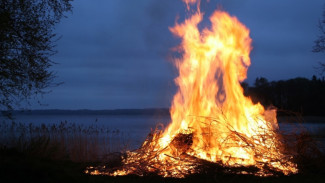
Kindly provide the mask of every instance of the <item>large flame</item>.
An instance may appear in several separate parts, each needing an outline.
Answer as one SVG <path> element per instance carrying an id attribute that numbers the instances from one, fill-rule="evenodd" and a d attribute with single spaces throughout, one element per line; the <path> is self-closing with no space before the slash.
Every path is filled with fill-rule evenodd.
<path id="1" fill-rule="evenodd" d="M 265 110 L 261 104 L 253 104 L 250 98 L 244 96 L 240 82 L 247 78 L 247 69 L 250 64 L 251 39 L 249 36 L 249 29 L 239 22 L 236 17 L 232 17 L 227 13 L 219 10 L 214 12 L 210 18 L 211 24 L 211 28 L 206 28 L 201 31 L 198 28 L 198 24 L 202 21 L 203 15 L 199 12 L 193 15 L 182 24 L 178 24 L 169 30 L 182 39 L 181 48 L 184 57 L 174 62 L 179 71 L 179 76 L 174 80 L 179 87 L 178 92 L 174 97 L 171 109 L 172 122 L 168 127 L 159 140 L 161 147 L 163 148 L 169 145 L 176 135 L 193 133 L 193 142 L 190 149 L 187 153 L 200 158 L 215 162 L 221 161 L 223 164 L 230 165 L 240 164 L 241 165 L 256 165 L 260 162 L 268 162 L 274 158 L 279 159 L 283 156 L 280 148 L 281 144 L 276 133 L 278 127 L 277 123 L 275 110 Z M 280 162 L 272 162 L 272 166 L 283 170 L 285 174 L 295 172 L 296 168 L 292 164 L 288 167 L 280 165 Z M 262 151 L 257 154 L 256 149 Z M 253 140 L 253 142 L 245 142 L 248 140 Z"/>
<path id="2" fill-rule="evenodd" d="M 222 147 L 223 141 L 232 131 L 240 132 L 250 137 L 256 135 L 258 128 L 268 129 L 269 127 L 264 115 L 264 108 L 259 104 L 253 104 L 251 100 L 243 95 L 243 90 L 240 84 L 246 78 L 247 68 L 250 64 L 249 54 L 251 50 L 251 40 L 249 36 L 249 30 L 234 17 L 229 16 L 226 12 L 216 11 L 210 18 L 212 24 L 211 29 L 204 29 L 201 34 L 197 27 L 202 19 L 202 14 L 198 13 L 194 15 L 183 24 L 178 24 L 170 30 L 183 39 L 182 46 L 182 50 L 184 54 L 182 59 L 175 62 L 179 70 L 179 76 L 174 80 L 180 89 L 174 97 L 171 111 L 172 122 L 164 134 L 162 143 L 166 145 L 170 139 L 180 132 L 189 130 L 194 133 L 196 137 L 193 142 L 192 146 L 199 155 L 210 160 L 215 160 L 216 156 L 228 156 L 242 158 L 249 162 L 253 163 L 252 154 L 244 149 L 232 147 L 226 148 Z M 276 122 L 275 112 L 270 118 L 272 122 Z"/>
<path id="3" fill-rule="evenodd" d="M 289 160 L 291 156 L 285 154 L 285 149 L 277 132 L 278 128 L 275 110 L 265 110 L 261 104 L 254 104 L 250 98 L 244 96 L 240 82 L 246 79 L 247 69 L 250 64 L 251 39 L 249 35 L 249 30 L 236 18 L 223 11 L 217 10 L 210 16 L 211 26 L 200 31 L 197 25 L 203 20 L 203 14 L 198 10 L 190 18 L 170 29 L 172 33 L 182 39 L 179 51 L 183 54 L 182 58 L 175 60 L 175 64 L 179 71 L 179 76 L 174 80 L 179 89 L 173 99 L 170 113 L 172 121 L 163 133 L 154 133 L 149 140 L 145 141 L 142 147 L 137 152 L 130 152 L 124 162 L 126 168 L 115 171 L 112 175 L 123 175 L 131 173 L 141 174 L 138 167 L 146 166 L 145 171 L 158 173 L 163 176 L 181 177 L 186 174 L 195 172 L 195 163 L 181 160 L 186 157 L 190 157 L 211 162 L 220 163 L 225 166 L 254 166 L 258 168 L 258 175 L 267 175 L 271 173 L 265 168 L 276 170 L 288 174 L 297 172 L 296 165 Z M 189 6 L 197 1 L 194 0 L 183 0 Z"/>

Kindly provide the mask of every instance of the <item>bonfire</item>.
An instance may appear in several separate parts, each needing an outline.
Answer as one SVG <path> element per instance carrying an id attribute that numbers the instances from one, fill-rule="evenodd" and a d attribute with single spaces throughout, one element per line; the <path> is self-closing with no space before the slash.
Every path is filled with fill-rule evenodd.
<path id="1" fill-rule="evenodd" d="M 292 161 L 293 157 L 287 149 L 279 131 L 275 109 L 265 109 L 260 103 L 254 104 L 250 98 L 244 96 L 240 82 L 245 81 L 247 74 L 247 70 L 250 64 L 250 54 L 252 40 L 249 35 L 249 29 L 242 24 L 236 17 L 229 15 L 226 11 L 216 10 L 210 17 L 211 26 L 200 30 L 197 25 L 203 20 L 203 14 L 200 10 L 200 2 L 195 0 L 182 0 L 187 3 L 188 11 L 193 13 L 182 23 L 178 23 L 169 30 L 183 41 L 177 48 L 183 57 L 173 60 L 179 74 L 175 80 L 178 90 L 173 99 L 170 111 L 171 117 L 171 123 L 164 129 L 157 129 L 151 132 L 140 148 L 134 151 L 127 152 L 123 158 L 121 167 L 110 168 L 103 166 L 87 168 L 86 173 L 96 175 L 100 174 L 112 176 L 134 174 L 141 176 L 153 174 L 165 177 L 184 177 L 191 174 L 201 173 L 209 169 L 225 173 L 248 174 L 263 176 L 282 174 L 286 175 L 298 172 L 297 165 Z M 195 7 L 194 12 L 190 7 Z"/>

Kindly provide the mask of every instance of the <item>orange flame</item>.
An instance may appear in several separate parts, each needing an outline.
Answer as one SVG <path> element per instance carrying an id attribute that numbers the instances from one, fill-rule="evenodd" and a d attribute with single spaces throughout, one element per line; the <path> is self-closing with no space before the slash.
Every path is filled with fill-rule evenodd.
<path id="1" fill-rule="evenodd" d="M 179 89 L 174 97 L 170 113 L 172 121 L 162 134 L 154 133 L 150 141 L 145 141 L 142 147 L 136 152 L 129 152 L 128 156 L 124 161 L 124 165 L 131 165 L 126 169 L 116 171 L 111 175 L 123 175 L 136 172 L 140 162 L 150 164 L 145 171 L 158 171 L 159 175 L 181 177 L 180 172 L 195 172 L 194 165 L 187 162 L 182 162 L 180 156 L 186 155 L 211 162 L 220 163 L 227 166 L 255 166 L 260 170 L 259 175 L 269 175 L 264 166 L 282 171 L 285 175 L 298 172 L 296 164 L 291 162 L 291 155 L 286 155 L 284 147 L 280 140 L 280 136 L 277 132 L 278 128 L 275 110 L 265 110 L 261 104 L 254 104 L 250 98 L 244 96 L 240 82 L 246 79 L 248 67 L 250 63 L 251 40 L 248 29 L 236 18 L 223 11 L 216 10 L 210 18 L 212 28 L 206 28 L 200 31 L 197 26 L 203 20 L 203 15 L 199 10 L 183 23 L 177 24 L 170 29 L 173 34 L 181 38 L 182 42 L 179 49 L 183 54 L 182 58 L 175 60 L 175 64 L 179 71 L 179 76 L 174 80 Z M 182 0 L 188 3 L 195 3 L 197 0 Z"/>
<path id="2" fill-rule="evenodd" d="M 190 10 L 190 5 L 197 4 L 197 11 L 200 11 L 200 2 L 202 1 L 198 0 L 182 0 L 186 5 L 187 6 L 187 10 Z"/>
<path id="3" fill-rule="evenodd" d="M 175 64 L 179 71 L 179 76 L 174 80 L 180 89 L 174 97 L 171 109 L 172 122 L 165 131 L 160 141 L 162 148 L 166 147 L 177 134 L 182 133 L 193 133 L 194 136 L 190 154 L 197 157 L 215 162 L 220 161 L 224 164 L 229 165 L 241 164 L 242 165 L 256 165 L 259 161 L 266 162 L 273 158 L 283 156 L 277 147 L 280 146 L 275 132 L 278 128 L 275 110 L 265 110 L 261 104 L 253 104 L 250 98 L 245 97 L 240 82 L 247 78 L 247 69 L 250 64 L 251 39 L 249 36 L 249 29 L 239 22 L 236 17 L 231 17 L 228 13 L 221 11 L 215 11 L 210 20 L 212 25 L 210 29 L 206 28 L 200 32 L 197 25 L 202 21 L 202 14 L 198 12 L 188 19 L 182 24 L 176 24 L 176 26 L 170 29 L 172 33 L 182 38 L 181 50 L 183 53 L 183 59 L 176 60 Z M 298 171 L 293 163 L 287 167 L 273 163 L 276 168 L 283 170 L 286 174 Z M 235 133 L 242 134 L 249 138 L 253 139 L 252 144 L 257 147 L 248 146 L 251 144 L 242 139 L 234 138 L 230 138 Z M 265 151 L 265 156 L 257 157 L 254 147 Z M 261 139 L 264 135 L 268 140 Z"/>

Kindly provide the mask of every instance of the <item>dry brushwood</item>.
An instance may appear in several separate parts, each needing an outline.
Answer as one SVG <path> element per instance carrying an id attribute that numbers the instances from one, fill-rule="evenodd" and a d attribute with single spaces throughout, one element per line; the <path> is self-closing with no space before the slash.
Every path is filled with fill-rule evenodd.
<path id="1" fill-rule="evenodd" d="M 270 164 L 271 161 L 284 166 L 293 162 L 291 152 L 285 150 L 286 148 L 283 138 L 274 131 L 268 131 L 265 129 L 258 129 L 265 132 L 258 135 L 250 137 L 235 130 L 231 127 L 227 126 L 229 130 L 229 134 L 223 141 L 222 148 L 229 148 L 237 146 L 254 152 L 256 160 L 256 165 L 252 166 L 246 166 L 238 164 L 232 165 L 222 162 L 220 158 L 215 162 L 204 160 L 192 155 L 187 152 L 194 152 L 191 148 L 195 134 L 194 132 L 186 134 L 180 133 L 173 138 L 168 146 L 164 148 L 160 148 L 158 142 L 162 135 L 162 130 L 156 129 L 149 134 L 141 147 L 135 151 L 131 152 L 127 152 L 126 156 L 122 159 L 122 166 L 111 168 L 107 168 L 110 166 L 89 167 L 86 171 L 86 173 L 94 174 L 115 175 L 119 175 L 134 174 L 139 176 L 156 175 L 166 177 L 184 177 L 193 174 L 221 173 L 230 174 L 249 174 L 262 176 L 275 175 L 283 175 L 283 171 Z M 285 153 L 281 155 L 276 154 L 277 150 L 280 150 Z M 164 153 L 167 149 L 172 151 L 171 155 Z M 228 155 L 229 161 L 238 158 L 229 156 Z M 209 133 L 201 135 L 211 135 L 212 131 Z M 268 144 L 268 146 L 260 145 L 257 144 Z M 164 157 L 162 162 L 161 159 L 162 155 Z M 233 142 L 241 142 L 235 144 Z"/>

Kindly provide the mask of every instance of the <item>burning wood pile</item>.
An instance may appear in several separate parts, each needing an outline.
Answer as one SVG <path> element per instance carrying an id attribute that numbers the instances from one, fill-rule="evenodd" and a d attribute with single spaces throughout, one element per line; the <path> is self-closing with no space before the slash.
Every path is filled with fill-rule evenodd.
<path id="1" fill-rule="evenodd" d="M 244 96 L 240 82 L 246 79 L 247 71 L 250 62 L 251 40 L 248 29 L 234 17 L 223 11 L 218 10 L 214 12 L 210 18 L 211 26 L 200 31 L 197 25 L 204 19 L 199 7 L 200 2 L 185 0 L 189 8 L 197 2 L 197 9 L 191 16 L 182 23 L 170 28 L 171 32 L 183 40 L 177 50 L 184 55 L 179 59 L 175 59 L 175 64 L 179 71 L 179 76 L 174 80 L 179 89 L 174 97 L 170 113 L 172 121 L 166 129 L 153 131 L 138 150 L 132 152 L 128 152 L 122 161 L 123 165 L 115 168 L 99 167 L 89 167 L 85 172 L 94 175 L 101 174 L 110 176 L 133 174 L 142 176 L 153 174 L 165 177 L 184 177 L 191 174 L 202 173 L 209 170 L 226 173 L 249 174 L 264 176 L 280 174 L 288 175 L 297 172 L 297 165 L 293 163 L 291 153 L 286 150 L 285 144 L 279 132 L 275 109 L 267 110 L 260 104 L 254 104 L 251 99 Z"/>

